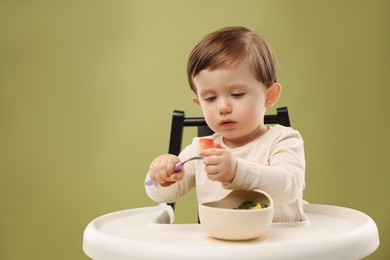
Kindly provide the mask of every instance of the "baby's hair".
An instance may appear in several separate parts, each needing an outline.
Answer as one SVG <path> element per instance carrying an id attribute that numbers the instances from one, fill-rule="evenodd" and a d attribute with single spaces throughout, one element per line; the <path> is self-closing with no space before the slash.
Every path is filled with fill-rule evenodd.
<path id="1" fill-rule="evenodd" d="M 187 69 L 187 74 L 189 83 L 192 90 L 196 93 L 196 87 L 192 79 L 204 69 L 214 70 L 223 67 L 234 67 L 247 58 L 257 80 L 262 82 L 267 88 L 276 82 L 276 66 L 275 57 L 270 45 L 258 35 L 244 27 L 226 27 L 206 35 L 195 47 L 192 51 L 189 57 Z"/>

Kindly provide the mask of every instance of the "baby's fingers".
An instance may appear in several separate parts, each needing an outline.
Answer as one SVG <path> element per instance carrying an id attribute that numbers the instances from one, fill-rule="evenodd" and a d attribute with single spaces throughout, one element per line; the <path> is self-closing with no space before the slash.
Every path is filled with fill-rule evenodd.
<path id="1" fill-rule="evenodd" d="M 175 172 L 174 174 L 170 175 L 170 180 L 176 182 L 182 180 L 184 177 L 184 170 L 180 170 L 179 172 Z"/>
<path id="2" fill-rule="evenodd" d="M 149 171 L 150 178 L 156 182 L 162 183 L 171 181 L 170 180 L 170 175 L 174 173 L 174 166 L 179 159 L 175 156 L 174 155 L 166 154 L 167 155 L 162 155 L 156 158 L 151 164 Z"/>

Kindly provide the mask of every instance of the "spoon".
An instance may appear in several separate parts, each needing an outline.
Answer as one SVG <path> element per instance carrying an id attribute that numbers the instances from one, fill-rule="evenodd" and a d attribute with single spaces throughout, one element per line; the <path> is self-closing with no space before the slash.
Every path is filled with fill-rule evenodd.
<path id="1" fill-rule="evenodd" d="M 198 160 L 203 159 L 203 157 L 197 156 L 193 157 L 192 157 L 182 162 L 177 162 L 174 167 L 174 172 L 178 172 L 179 171 L 183 168 L 184 164 L 190 161 L 194 160 Z M 147 179 L 149 180 L 145 181 L 145 185 L 147 186 L 151 186 L 155 184 L 157 184 L 151 179 Z"/>

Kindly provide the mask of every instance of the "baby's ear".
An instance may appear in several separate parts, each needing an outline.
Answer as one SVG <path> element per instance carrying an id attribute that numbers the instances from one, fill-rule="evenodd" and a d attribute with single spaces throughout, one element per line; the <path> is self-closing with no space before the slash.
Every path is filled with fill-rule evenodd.
<path id="1" fill-rule="evenodd" d="M 269 108 L 273 106 L 278 100 L 280 96 L 281 90 L 281 85 L 278 83 L 274 83 L 274 84 L 267 88 L 266 99 L 266 107 Z"/>
<path id="2" fill-rule="evenodd" d="M 200 105 L 199 98 L 197 96 L 193 96 L 195 97 L 192 97 L 193 102 L 198 105 Z"/>

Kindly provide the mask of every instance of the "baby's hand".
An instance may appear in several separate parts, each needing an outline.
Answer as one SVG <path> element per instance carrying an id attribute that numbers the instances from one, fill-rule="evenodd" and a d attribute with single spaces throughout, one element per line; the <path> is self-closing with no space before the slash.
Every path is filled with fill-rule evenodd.
<path id="1" fill-rule="evenodd" d="M 174 155 L 170 154 L 165 154 L 159 156 L 153 160 L 150 166 L 149 171 L 149 175 L 152 180 L 156 183 L 160 183 L 162 187 L 169 186 L 178 181 L 184 178 L 184 167 L 180 170 L 176 172 L 174 171 L 174 167 L 176 163 L 180 161 L 178 157 Z"/>
<path id="2" fill-rule="evenodd" d="M 205 149 L 201 149 L 199 153 L 203 158 L 204 156 L 203 162 L 206 166 L 204 168 L 207 174 L 209 179 L 212 180 L 221 182 L 226 183 L 231 183 L 235 177 L 237 164 L 237 160 L 228 149 L 222 147 L 220 143 L 215 143 L 213 148 Z"/>

